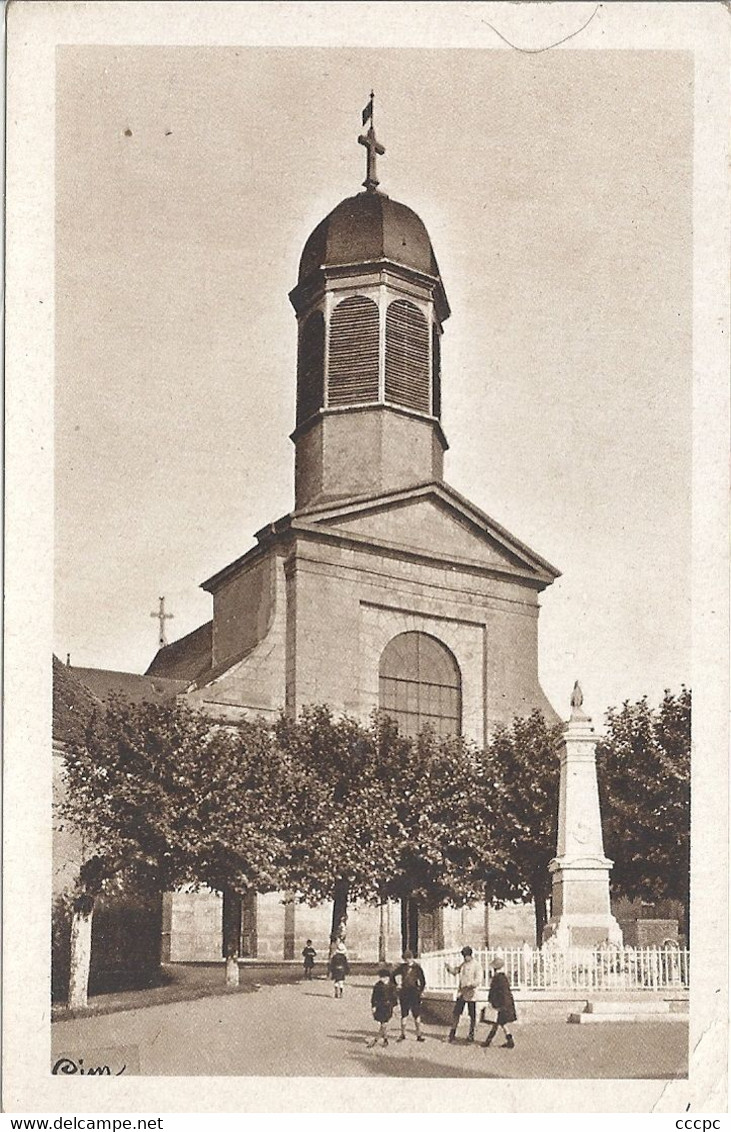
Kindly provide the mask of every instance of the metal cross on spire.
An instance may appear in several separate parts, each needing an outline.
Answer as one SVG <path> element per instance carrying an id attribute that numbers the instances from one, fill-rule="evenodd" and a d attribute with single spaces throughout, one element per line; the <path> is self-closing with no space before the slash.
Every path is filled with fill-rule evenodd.
<path id="1" fill-rule="evenodd" d="M 379 183 L 376 173 L 376 156 L 385 154 L 385 148 L 377 141 L 373 122 L 374 100 L 374 92 L 371 91 L 369 101 L 362 113 L 362 123 L 365 127 L 366 122 L 371 122 L 366 135 L 361 134 L 358 139 L 359 143 L 367 148 L 367 176 L 363 184 L 368 192 L 375 192 Z"/>
<path id="2" fill-rule="evenodd" d="M 159 634 L 158 643 L 161 648 L 166 646 L 167 642 L 165 634 L 165 621 L 169 619 L 173 619 L 175 615 L 165 612 L 165 599 L 162 595 L 159 599 L 159 610 L 155 612 L 151 612 L 150 616 L 158 619 L 159 625 Z"/>

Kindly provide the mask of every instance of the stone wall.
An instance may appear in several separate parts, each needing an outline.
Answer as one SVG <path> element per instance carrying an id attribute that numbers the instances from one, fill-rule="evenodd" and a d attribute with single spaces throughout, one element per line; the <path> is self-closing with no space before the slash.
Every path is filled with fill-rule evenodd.
<path id="1" fill-rule="evenodd" d="M 640 947 L 660 946 L 667 940 L 679 941 L 679 926 L 677 920 L 640 918 L 642 919 L 619 920 L 625 946 Z"/>
<path id="2" fill-rule="evenodd" d="M 190 892 L 178 891 L 164 894 L 162 916 L 162 962 L 208 962 L 222 960 L 222 901 L 219 894 L 206 891 Z"/>
<path id="3" fill-rule="evenodd" d="M 200 708 L 212 715 L 235 718 L 244 715 L 275 718 L 284 706 L 286 697 L 286 630 L 287 614 L 283 557 L 271 550 L 258 565 L 250 585 L 232 581 L 225 588 L 225 598 L 221 599 L 227 616 L 226 649 L 235 653 L 248 652 L 210 683 L 189 693 L 187 697 L 192 706 Z"/>

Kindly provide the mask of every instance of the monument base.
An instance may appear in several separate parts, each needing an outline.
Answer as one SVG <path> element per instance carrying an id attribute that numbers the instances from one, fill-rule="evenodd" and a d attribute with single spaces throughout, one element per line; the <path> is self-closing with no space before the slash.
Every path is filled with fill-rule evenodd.
<path id="1" fill-rule="evenodd" d="M 594 948 L 606 943 L 622 946 L 623 940 L 621 928 L 611 912 L 609 894 L 609 871 L 613 863 L 601 854 L 556 858 L 548 866 L 552 876 L 552 915 L 544 931 L 544 943 L 553 942 L 555 946 L 566 948 Z"/>
<path id="2" fill-rule="evenodd" d="M 616 919 L 610 914 L 600 917 L 590 914 L 573 914 L 550 920 L 544 929 L 543 938 L 544 944 L 565 950 L 575 948 L 595 949 L 605 944 L 615 945 L 621 947 L 623 943 L 622 931 Z"/>

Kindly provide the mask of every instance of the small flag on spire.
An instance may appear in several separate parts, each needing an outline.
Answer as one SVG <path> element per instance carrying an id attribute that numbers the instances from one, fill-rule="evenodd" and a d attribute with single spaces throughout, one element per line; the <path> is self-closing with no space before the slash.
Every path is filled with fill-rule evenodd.
<path id="1" fill-rule="evenodd" d="M 368 103 L 362 112 L 362 123 L 364 127 L 368 121 L 372 121 L 373 115 L 374 92 L 371 90 L 370 98 Z"/>

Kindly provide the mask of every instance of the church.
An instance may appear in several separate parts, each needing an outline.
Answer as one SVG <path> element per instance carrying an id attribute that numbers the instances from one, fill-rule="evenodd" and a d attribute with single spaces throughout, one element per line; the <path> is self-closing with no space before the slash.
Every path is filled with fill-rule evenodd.
<path id="1" fill-rule="evenodd" d="M 374 135 L 372 100 L 364 112 L 366 172 L 363 190 L 338 203 L 304 241 L 296 282 L 289 296 L 296 317 L 297 353 L 293 509 L 256 532 L 256 546 L 201 583 L 212 598 L 212 620 L 159 651 L 146 673 L 199 709 L 219 718 L 298 713 L 307 704 L 321 704 L 366 720 L 375 708 L 385 711 L 411 736 L 429 723 L 439 734 L 460 734 L 483 745 L 498 726 L 539 708 L 551 723 L 558 718 L 539 685 L 537 637 L 540 594 L 560 572 L 445 482 L 443 465 L 448 443 L 441 424 L 442 399 L 460 395 L 441 370 L 441 340 L 451 310 L 429 233 L 418 215 L 380 190 L 376 162 L 385 151 Z M 248 899 L 243 912 L 241 955 L 256 959 L 292 959 L 310 937 L 321 956 L 328 949 L 331 908 L 301 905 L 290 894 L 272 893 Z M 531 908 L 418 910 L 418 938 L 420 951 L 471 943 L 510 946 L 534 939 Z M 221 957 L 221 899 L 215 894 L 175 892 L 164 897 L 163 960 L 210 961 Z M 401 953 L 401 909 L 357 906 L 349 910 L 347 943 L 353 959 L 377 960 L 379 935 L 391 960 Z"/>

